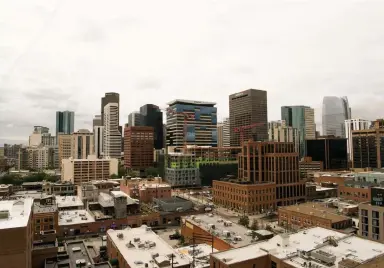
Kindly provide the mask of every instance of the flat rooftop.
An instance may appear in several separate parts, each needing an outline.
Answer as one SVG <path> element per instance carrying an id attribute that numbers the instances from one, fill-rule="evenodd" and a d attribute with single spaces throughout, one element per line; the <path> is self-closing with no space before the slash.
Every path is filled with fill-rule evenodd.
<path id="1" fill-rule="evenodd" d="M 131 268 L 138 267 L 142 268 L 147 264 L 152 268 L 167 267 L 171 267 L 171 259 L 172 253 L 174 257 L 173 259 L 174 267 L 184 266 L 190 263 L 189 259 L 179 253 L 163 240 L 149 228 L 145 224 L 137 228 L 129 228 L 122 230 L 115 230 L 109 229 L 107 232 L 108 238 L 112 240 L 114 244 Z"/>
<path id="2" fill-rule="evenodd" d="M 183 221 L 189 222 L 199 227 L 212 234 L 218 238 L 226 242 L 235 248 L 245 246 L 254 243 L 251 236 L 247 235 L 249 230 L 245 227 L 236 223 L 222 218 L 216 215 L 212 214 L 200 214 L 192 216 L 187 216 L 182 218 Z"/>
<path id="3" fill-rule="evenodd" d="M 279 207 L 279 211 L 289 211 L 303 214 L 307 215 L 311 215 L 317 217 L 329 219 L 334 223 L 347 220 L 350 219 L 349 217 L 337 214 L 337 210 L 335 209 L 329 208 L 325 205 L 322 203 L 315 202 L 311 203 L 306 203 L 295 205 L 283 207 Z"/>
<path id="4" fill-rule="evenodd" d="M 217 252 L 217 250 L 213 248 L 213 250 L 211 245 L 205 244 L 195 244 L 197 245 L 192 245 L 176 249 L 177 252 L 182 255 L 189 259 L 190 263 L 192 263 L 194 259 L 196 261 L 192 267 L 201 268 L 209 267 L 210 265 L 210 254 L 213 253 Z"/>
<path id="5" fill-rule="evenodd" d="M 157 198 L 158 201 L 159 199 L 159 201 L 164 203 L 171 204 L 180 203 L 191 202 L 191 201 L 186 199 L 175 196 L 170 197 L 172 198 Z"/>
<path id="6" fill-rule="evenodd" d="M 44 193 L 40 191 L 32 190 L 28 191 L 17 191 L 10 197 L 17 198 L 30 198 L 37 199 L 45 197 L 47 197 L 48 196 Z"/>
<path id="7" fill-rule="evenodd" d="M 77 196 L 56 196 L 56 205 L 57 203 L 59 210 L 60 208 L 75 207 L 84 207 L 84 205 L 80 198 Z"/>
<path id="8" fill-rule="evenodd" d="M 32 212 L 33 200 L 32 198 L 27 198 L 20 200 L 0 201 L 0 229 L 6 229 L 23 227 L 27 226 L 31 212 Z"/>
<path id="9" fill-rule="evenodd" d="M 95 222 L 95 220 L 93 216 L 86 210 L 70 210 L 66 211 L 59 211 L 59 225 L 70 225 L 86 223 L 90 223 Z"/>
<path id="10" fill-rule="evenodd" d="M 175 99 L 175 100 L 168 102 L 167 105 L 181 104 L 194 105 L 209 106 L 213 106 L 217 104 L 215 102 L 197 101 L 193 100 Z"/>

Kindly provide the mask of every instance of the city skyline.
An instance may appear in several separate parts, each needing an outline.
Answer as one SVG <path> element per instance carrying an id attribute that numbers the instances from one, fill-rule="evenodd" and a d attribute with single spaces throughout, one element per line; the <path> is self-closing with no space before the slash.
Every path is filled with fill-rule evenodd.
<path id="1" fill-rule="evenodd" d="M 1 3 L 0 8 L 7 23 L 0 25 L 0 32 L 8 36 L 0 50 L 0 143 L 26 141 L 32 125 L 44 125 L 54 130 L 55 110 L 70 110 L 76 112 L 76 129 L 92 129 L 92 117 L 100 113 L 100 98 L 109 91 L 120 93 L 120 126 L 124 124 L 129 113 L 150 102 L 162 108 L 172 99 L 193 99 L 216 102 L 218 109 L 218 122 L 228 116 L 228 95 L 250 88 L 262 89 L 268 92 L 268 120 L 280 120 L 280 106 L 305 105 L 315 108 L 316 124 L 320 130 L 322 97 L 330 95 L 347 96 L 353 111 L 353 117 L 372 120 L 382 117 L 380 106 L 382 99 L 380 94 L 384 82 L 380 73 L 384 66 L 380 60 L 382 41 L 378 38 L 383 30 L 381 13 L 384 3 L 370 3 L 361 8 L 359 4 L 346 1 L 331 3 L 318 2 L 274 5 L 245 1 L 239 3 L 198 1 L 185 6 L 175 0 L 163 5 L 155 2 L 150 12 L 144 3 L 136 3 L 131 9 L 129 1 L 117 1 L 109 5 L 96 1 L 83 1 L 81 5 L 71 0 L 56 5 L 52 0 L 38 5 L 31 1 L 17 0 Z M 178 13 L 172 12 L 170 7 L 182 10 Z M 194 19 L 198 11 L 200 19 L 197 23 Z M 89 5 L 93 6 L 93 13 L 89 14 Z M 21 17 L 21 20 L 10 20 L 11 17 Z"/>

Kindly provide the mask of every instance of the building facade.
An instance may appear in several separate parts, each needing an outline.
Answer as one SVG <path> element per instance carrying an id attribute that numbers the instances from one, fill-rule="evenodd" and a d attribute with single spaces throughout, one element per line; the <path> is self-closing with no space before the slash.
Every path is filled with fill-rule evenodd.
<path id="1" fill-rule="evenodd" d="M 61 168 L 63 159 L 67 159 L 71 157 L 72 155 L 72 135 L 68 134 L 59 134 L 58 139 L 58 159 L 60 168 Z"/>
<path id="2" fill-rule="evenodd" d="M 102 159 L 98 159 L 94 156 L 90 156 L 86 159 L 73 159 L 71 158 L 62 160 L 61 181 L 69 181 L 74 184 L 79 185 L 79 184 L 95 180 L 105 180 L 110 179 L 111 175 L 118 174 L 118 160 L 111 158 Z"/>
<path id="3" fill-rule="evenodd" d="M 380 187 L 371 189 L 371 200 L 368 202 L 359 204 L 359 235 L 367 239 L 378 241 L 382 243 L 384 242 L 384 207 L 384 188 Z"/>
<path id="4" fill-rule="evenodd" d="M 272 142 L 258 142 L 250 141 L 243 144 L 242 151 L 239 155 L 239 163 L 238 178 L 243 181 L 247 181 L 255 184 L 259 183 L 274 182 L 276 185 L 276 198 L 277 206 L 281 206 L 288 205 L 305 200 L 305 181 L 300 179 L 299 162 L 299 154 L 295 151 L 295 147 L 293 143 Z"/>
<path id="5" fill-rule="evenodd" d="M 104 127 L 102 126 L 95 126 L 94 129 L 94 148 L 95 154 L 97 158 L 102 158 L 103 154 L 103 140 L 104 142 L 103 135 Z"/>
<path id="6" fill-rule="evenodd" d="M 300 152 L 300 157 L 304 157 L 306 149 L 306 145 L 305 140 L 308 139 L 316 139 L 316 126 L 314 116 L 314 109 L 307 106 L 282 106 L 281 109 L 281 119 L 285 121 L 287 126 L 292 127 L 298 130 L 299 134 Z"/>
<path id="7" fill-rule="evenodd" d="M 154 147 L 157 151 L 164 148 L 164 144 L 163 119 L 163 114 L 159 107 L 155 105 L 151 104 L 146 104 L 140 108 L 140 113 L 142 117 L 142 125 L 145 126 L 149 127 L 153 127 L 154 131 Z"/>
<path id="8" fill-rule="evenodd" d="M 306 140 L 306 157 L 312 157 L 312 161 L 319 161 L 323 162 L 323 166 L 325 170 L 344 170 L 348 169 L 347 139 L 343 138 L 325 137 L 317 139 L 310 140 Z"/>
<path id="9" fill-rule="evenodd" d="M 372 128 L 363 130 L 356 130 L 352 131 L 353 153 L 353 168 L 365 168 L 369 167 L 374 168 L 380 168 L 384 167 L 384 126 L 381 125 L 381 121 L 377 120 L 374 124 Z"/>
<path id="10" fill-rule="evenodd" d="M 77 159 L 85 159 L 90 155 L 91 155 L 95 154 L 94 145 L 94 134 L 89 131 L 89 130 L 85 129 L 81 129 L 78 131 L 73 133 L 72 136 L 72 155 L 71 153 L 72 158 Z"/>
<path id="11" fill-rule="evenodd" d="M 103 151 L 104 157 L 107 157 L 119 159 L 121 158 L 121 134 L 119 131 L 119 107 L 118 103 L 108 103 L 104 108 L 104 122 L 103 143 L 103 147 L 104 147 Z"/>
<path id="12" fill-rule="evenodd" d="M 291 127 L 287 126 L 285 121 L 283 120 L 279 120 L 281 121 L 273 121 L 268 123 L 268 127 L 269 141 L 282 142 L 291 142 L 295 144 L 295 148 L 297 152 L 299 152 L 300 144 L 299 133 L 298 129 Z"/>
<path id="13" fill-rule="evenodd" d="M 197 186 L 201 185 L 200 175 L 199 173 L 199 169 L 196 164 L 196 160 L 194 154 L 173 153 L 169 153 L 166 157 L 166 166 L 165 173 L 167 182 L 173 187 L 193 186 Z"/>
<path id="14" fill-rule="evenodd" d="M 141 113 L 137 111 L 133 112 L 128 115 L 128 126 L 142 126 L 143 124 L 143 119 Z"/>
<path id="15" fill-rule="evenodd" d="M 233 129 L 254 124 L 258 124 L 257 126 L 243 131 L 242 133 L 244 141 L 251 139 L 258 141 L 268 141 L 268 118 L 267 91 L 253 89 L 249 89 L 244 91 L 230 95 L 229 99 L 230 143 L 231 146 L 241 146 L 241 134 Z"/>
<path id="16" fill-rule="evenodd" d="M 359 119 L 347 119 L 349 120 L 345 120 L 345 126 L 344 126 L 347 142 L 347 147 L 348 157 L 349 161 L 353 161 L 353 144 L 352 131 L 359 130 L 365 130 L 370 128 L 371 121 L 367 120 Z"/>
<path id="17" fill-rule="evenodd" d="M 56 137 L 58 137 L 59 133 L 66 134 L 72 134 L 74 131 L 75 113 L 72 111 L 57 111 L 56 114 Z"/>
<path id="18" fill-rule="evenodd" d="M 28 155 L 28 168 L 35 170 L 53 169 L 54 167 L 54 152 L 53 148 L 48 147 L 40 145 L 41 146 L 35 147 L 28 147 L 27 151 Z"/>
<path id="19" fill-rule="evenodd" d="M 322 135 L 328 136 L 331 135 L 336 137 L 340 137 L 344 138 L 346 137 L 345 126 L 345 120 L 351 119 L 351 109 L 350 109 L 347 97 L 326 96 L 323 98 L 322 115 L 322 123 L 323 131 Z"/>
<path id="20" fill-rule="evenodd" d="M 124 166 L 128 169 L 138 170 L 143 171 L 148 168 L 154 166 L 154 131 L 153 127 L 139 126 L 133 127 L 129 126 L 124 129 Z"/>
<path id="21" fill-rule="evenodd" d="M 105 93 L 105 95 L 101 100 L 101 126 L 104 126 L 104 109 L 107 104 L 112 103 L 117 103 L 118 108 L 120 102 L 119 103 L 120 98 L 119 97 L 119 93 L 111 92 L 107 92 L 109 93 Z M 118 109 L 117 113 L 118 123 L 119 121 L 119 109 Z"/>
<path id="22" fill-rule="evenodd" d="M 229 118 L 225 118 L 224 121 L 217 124 L 217 131 L 218 143 L 218 147 L 230 147 L 230 133 Z"/>
<path id="23" fill-rule="evenodd" d="M 100 126 L 102 126 L 102 120 L 101 115 L 95 115 L 93 119 L 93 128 Z"/>

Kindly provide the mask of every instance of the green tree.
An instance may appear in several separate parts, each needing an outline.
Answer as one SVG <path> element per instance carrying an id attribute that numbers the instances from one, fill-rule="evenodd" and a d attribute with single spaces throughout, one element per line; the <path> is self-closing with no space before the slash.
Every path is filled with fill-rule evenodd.
<path id="1" fill-rule="evenodd" d="M 126 170 L 124 166 L 120 165 L 118 169 L 118 177 L 121 178 L 126 175 Z"/>
<path id="2" fill-rule="evenodd" d="M 258 230 L 259 228 L 259 221 L 258 223 L 257 219 L 254 219 L 252 222 L 251 227 L 249 227 L 253 230 Z"/>
<path id="3" fill-rule="evenodd" d="M 239 220 L 239 224 L 244 226 L 247 227 L 248 227 L 248 226 L 250 222 L 249 217 L 246 215 L 242 216 L 241 216 Z"/>
<path id="4" fill-rule="evenodd" d="M 147 177 L 157 177 L 159 175 L 159 171 L 158 169 L 154 167 L 149 167 L 151 168 L 147 168 L 145 171 L 146 178 Z"/>
<path id="5" fill-rule="evenodd" d="M 253 230 L 251 234 L 252 238 L 252 240 L 255 240 L 256 236 L 257 238 L 257 233 Z"/>
<path id="6" fill-rule="evenodd" d="M 116 179 L 120 177 L 116 174 L 112 174 L 110 177 L 110 179 Z"/>
<path id="7" fill-rule="evenodd" d="M 265 228 L 267 230 L 272 232 L 273 230 L 273 229 L 270 224 L 267 224 Z"/>

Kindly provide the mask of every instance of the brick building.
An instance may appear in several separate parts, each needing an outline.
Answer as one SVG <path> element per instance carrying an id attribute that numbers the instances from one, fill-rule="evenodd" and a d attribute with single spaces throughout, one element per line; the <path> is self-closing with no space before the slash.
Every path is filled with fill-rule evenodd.
<path id="1" fill-rule="evenodd" d="M 212 192 L 213 190 L 213 202 L 218 205 L 230 209 L 248 213 L 263 213 L 267 211 L 276 209 L 276 184 L 272 182 L 258 183 L 254 184 L 250 183 L 237 183 L 226 181 L 213 181 Z"/>
<path id="2" fill-rule="evenodd" d="M 340 229 L 344 229 L 352 227 L 352 219 L 343 215 L 337 214 L 337 210 L 329 208 L 324 205 L 320 203 L 306 203 L 302 204 L 283 207 L 279 207 L 278 212 L 278 219 L 279 225 L 286 227 L 290 229 L 294 229 L 308 228 L 314 226 L 319 226 L 325 228 Z"/>
<path id="3" fill-rule="evenodd" d="M 313 179 L 314 177 L 314 173 L 323 171 L 323 162 L 321 161 L 314 161 L 313 162 L 312 157 L 305 157 L 301 159 L 299 163 L 300 174 L 302 178 Z"/>
<path id="4" fill-rule="evenodd" d="M 137 199 L 141 202 L 148 203 L 153 202 L 153 198 L 171 198 L 172 194 L 172 190 L 170 185 L 161 181 L 161 178 L 155 178 L 154 180 L 132 179 L 123 179 L 120 183 L 120 189 L 131 197 Z"/>
<path id="5" fill-rule="evenodd" d="M 293 204 L 305 200 L 305 181 L 300 179 L 299 162 L 299 153 L 295 151 L 295 147 L 294 143 L 273 142 L 261 142 L 249 141 L 244 143 L 243 147 L 238 159 L 239 163 L 238 178 L 244 181 L 248 181 L 254 183 L 259 183 L 274 182 L 276 185 L 276 205 L 281 206 Z"/>
<path id="6" fill-rule="evenodd" d="M 154 166 L 154 131 L 153 127 L 137 126 L 129 126 L 124 128 L 124 164 L 126 168 L 134 170 L 138 170 L 143 171 L 147 168 Z"/>

